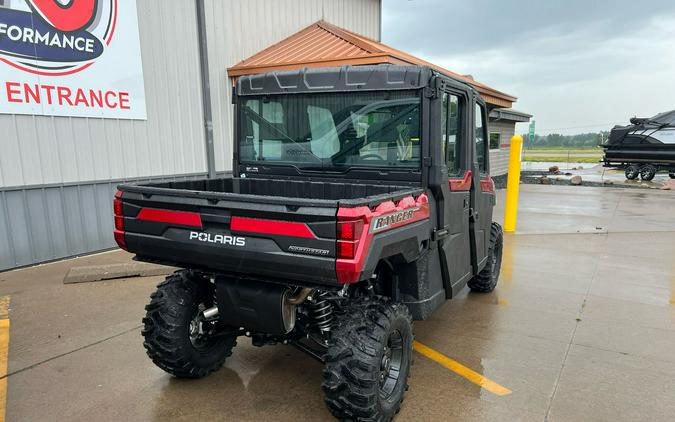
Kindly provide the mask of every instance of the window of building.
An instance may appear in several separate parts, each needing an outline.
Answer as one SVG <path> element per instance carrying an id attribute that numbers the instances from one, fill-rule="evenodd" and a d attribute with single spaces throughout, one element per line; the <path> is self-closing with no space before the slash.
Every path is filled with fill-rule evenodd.
<path id="1" fill-rule="evenodd" d="M 490 132 L 489 137 L 490 149 L 499 149 L 501 144 L 501 133 L 497 132 Z"/>

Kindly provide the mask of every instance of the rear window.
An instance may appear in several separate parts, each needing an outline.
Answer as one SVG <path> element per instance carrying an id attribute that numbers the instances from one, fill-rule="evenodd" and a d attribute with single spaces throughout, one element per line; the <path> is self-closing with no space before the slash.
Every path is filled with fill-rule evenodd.
<path id="1" fill-rule="evenodd" d="M 398 167 L 419 168 L 421 151 L 420 128 L 420 97 L 416 91 L 400 91 L 396 92 L 375 92 L 277 95 L 264 97 L 246 98 L 241 102 L 239 149 L 241 162 L 290 165 L 302 168 L 342 169 L 346 167 Z"/>

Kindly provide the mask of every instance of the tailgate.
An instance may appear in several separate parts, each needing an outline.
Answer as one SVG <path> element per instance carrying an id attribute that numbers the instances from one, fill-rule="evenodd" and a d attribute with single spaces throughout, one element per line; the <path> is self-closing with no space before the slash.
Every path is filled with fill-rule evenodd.
<path id="1" fill-rule="evenodd" d="M 150 188 L 145 191 L 139 186 L 129 187 L 122 185 L 116 196 L 116 214 L 123 214 L 116 217 L 116 239 L 120 246 L 146 260 L 156 260 L 184 267 L 236 272 L 311 283 L 337 284 L 335 263 L 337 202 L 296 199 L 282 204 L 278 199 L 252 195 L 228 196 L 219 200 L 216 196 L 198 195 L 187 196 L 169 192 L 160 193 Z"/>

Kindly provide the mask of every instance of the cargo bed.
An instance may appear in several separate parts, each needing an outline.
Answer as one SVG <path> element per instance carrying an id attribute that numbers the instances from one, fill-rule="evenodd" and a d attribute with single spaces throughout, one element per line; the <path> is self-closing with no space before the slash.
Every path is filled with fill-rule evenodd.
<path id="1" fill-rule="evenodd" d="M 239 273 L 304 283 L 337 284 L 336 270 L 337 214 L 339 209 L 363 206 L 373 207 L 381 203 L 419 195 L 424 191 L 418 187 L 360 183 L 350 183 L 252 178 L 225 178 L 126 185 L 120 185 L 117 199 L 121 201 L 124 231 L 115 235 L 121 237 L 128 250 L 137 254 L 139 260 L 157 261 L 178 266 Z"/>

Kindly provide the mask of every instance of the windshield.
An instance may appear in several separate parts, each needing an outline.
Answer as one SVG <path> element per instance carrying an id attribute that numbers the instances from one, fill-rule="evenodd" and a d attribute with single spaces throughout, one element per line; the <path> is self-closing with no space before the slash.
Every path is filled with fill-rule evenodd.
<path id="1" fill-rule="evenodd" d="M 387 92 L 296 94 L 243 98 L 240 107 L 240 136 L 239 143 L 240 159 L 242 163 L 291 165 L 306 169 L 331 169 L 340 171 L 350 167 L 391 167 L 420 168 L 420 98 L 416 91 Z"/>

